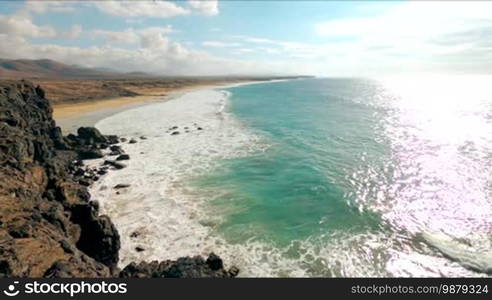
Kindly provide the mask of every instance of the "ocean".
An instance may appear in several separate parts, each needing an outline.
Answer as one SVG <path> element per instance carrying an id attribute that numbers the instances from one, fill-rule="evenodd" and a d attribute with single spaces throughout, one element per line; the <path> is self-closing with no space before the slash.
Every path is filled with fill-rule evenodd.
<path id="1" fill-rule="evenodd" d="M 91 188 L 92 195 L 101 202 L 103 211 L 113 219 L 122 237 L 121 265 L 136 260 L 164 259 L 215 252 L 223 258 L 227 265 L 237 265 L 244 277 L 447 276 L 480 276 L 492 271 L 492 88 L 489 77 L 482 76 L 430 76 L 413 78 L 353 79 L 315 78 L 253 84 L 191 92 L 173 100 L 131 109 L 109 117 L 95 124 L 102 131 L 126 137 L 147 137 L 135 143 L 122 146 L 131 157 L 128 167 L 105 176 Z M 130 188 L 117 192 L 112 187 L 119 183 L 130 183 Z M 142 252 L 134 251 L 137 246 L 144 248 Z"/>

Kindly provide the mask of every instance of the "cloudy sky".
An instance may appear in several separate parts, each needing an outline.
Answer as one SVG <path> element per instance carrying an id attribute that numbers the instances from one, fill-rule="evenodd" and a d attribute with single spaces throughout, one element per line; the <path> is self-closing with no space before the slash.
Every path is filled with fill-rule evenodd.
<path id="1" fill-rule="evenodd" d="M 492 2 L 484 1 L 471 2 L 375 1 L 358 2 L 352 1 L 239 1 L 235 0 L 127 1 L 106 0 L 92 1 L 2 1 L 0 5 L 0 58 L 47 58 L 78 65 L 110 68 L 123 71 L 144 71 L 158 74 L 187 75 L 266 74 L 309 74 L 321 76 L 371 76 L 412 73 L 490 73 L 492 69 Z"/>

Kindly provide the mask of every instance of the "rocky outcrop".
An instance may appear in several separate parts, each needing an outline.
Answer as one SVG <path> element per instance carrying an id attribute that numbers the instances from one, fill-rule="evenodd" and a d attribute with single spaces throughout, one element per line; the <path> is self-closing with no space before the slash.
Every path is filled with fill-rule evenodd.
<path id="1" fill-rule="evenodd" d="M 120 276 L 124 278 L 130 277 L 145 278 L 149 277 L 172 278 L 201 278 L 205 277 L 212 278 L 224 278 L 235 277 L 239 271 L 237 268 L 233 267 L 229 270 L 225 270 L 221 259 L 216 255 L 212 253 L 205 261 L 201 256 L 191 257 L 186 257 L 180 258 L 175 261 L 161 261 L 163 262 L 154 261 L 150 263 L 142 262 L 138 264 L 132 263 L 127 266 L 121 271 Z"/>
<path id="2" fill-rule="evenodd" d="M 0 277 L 137 277 L 231 277 L 237 274 L 236 270 L 224 271 L 221 261 L 217 263 L 216 256 L 211 256 L 214 263 L 199 257 L 183 258 L 173 261 L 131 264 L 120 273 L 117 267 L 120 244 L 119 234 L 109 217 L 99 214 L 97 202 L 91 201 L 87 186 L 107 172 L 110 165 L 116 169 L 125 165 L 113 161 L 97 170 L 84 169 L 81 160 L 104 157 L 103 150 L 109 148 L 122 154 L 122 149 L 115 145 L 119 142 L 118 137 L 102 135 L 96 128 L 79 128 L 78 134 L 64 137 L 52 118 L 52 109 L 42 88 L 25 81 L 0 81 Z"/>
<path id="3" fill-rule="evenodd" d="M 69 139 L 64 138 L 52 118 L 52 110 L 41 88 L 26 82 L 3 82 L 0 87 L 0 264 L 0 276 L 38 277 L 55 275 L 91 277 L 106 277 L 114 275 L 111 270 L 118 260 L 119 237 L 118 233 L 107 217 L 99 216 L 90 203 L 87 189 L 72 180 L 69 165 L 79 157 Z M 97 255 L 84 246 L 87 241 L 104 234 L 107 243 L 114 245 L 103 255 Z M 98 245 L 106 245 L 103 241 Z"/>

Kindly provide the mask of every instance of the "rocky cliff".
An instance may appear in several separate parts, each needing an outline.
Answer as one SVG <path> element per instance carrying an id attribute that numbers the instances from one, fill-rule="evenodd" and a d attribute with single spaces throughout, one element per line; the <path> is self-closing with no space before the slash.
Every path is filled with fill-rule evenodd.
<path id="1" fill-rule="evenodd" d="M 108 216 L 99 215 L 97 202 L 91 201 L 86 185 L 90 185 L 91 177 L 80 178 L 81 159 L 101 157 L 101 150 L 119 142 L 116 136 L 104 136 L 92 128 L 81 128 L 77 136 L 64 137 L 52 118 L 52 109 L 42 88 L 25 81 L 5 81 L 0 83 L 0 277 L 206 277 L 235 277 L 237 269 L 225 270 L 219 257 L 212 254 L 206 260 L 200 257 L 184 258 L 173 261 L 131 263 L 121 272 L 117 267 L 120 244 L 119 234 Z"/>

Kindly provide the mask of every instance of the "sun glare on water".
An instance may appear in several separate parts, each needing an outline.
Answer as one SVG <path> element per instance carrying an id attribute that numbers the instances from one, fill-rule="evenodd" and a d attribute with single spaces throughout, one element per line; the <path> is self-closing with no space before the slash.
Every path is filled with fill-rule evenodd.
<path id="1" fill-rule="evenodd" d="M 384 86 L 389 93 L 396 95 L 389 105 L 393 114 L 385 122 L 385 131 L 390 140 L 393 160 L 400 162 L 392 184 L 399 191 L 393 194 L 397 201 L 392 201 L 392 208 L 385 216 L 394 225 L 404 227 L 412 232 L 443 232 L 459 237 L 468 238 L 472 235 L 488 235 L 492 229 L 492 205 L 490 197 L 491 168 L 490 157 L 490 148 L 492 136 L 491 114 L 492 110 L 492 91 L 491 78 L 487 76 L 422 76 L 410 78 L 401 78 L 384 81 Z"/>

